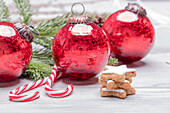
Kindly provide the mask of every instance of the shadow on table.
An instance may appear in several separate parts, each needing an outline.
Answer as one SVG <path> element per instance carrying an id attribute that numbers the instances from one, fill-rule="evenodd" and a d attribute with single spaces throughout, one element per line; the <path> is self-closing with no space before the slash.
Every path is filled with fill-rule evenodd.
<path id="1" fill-rule="evenodd" d="M 62 77 L 62 82 L 67 84 L 80 85 L 89 85 L 98 83 L 98 77 L 94 77 L 90 79 L 86 80 L 73 80 L 67 77 L 63 78 Z M 137 61 L 139 62 L 135 62 L 130 64 L 126 64 L 127 66 L 127 67 L 131 68 L 142 67 L 146 65 L 147 65 L 147 63 L 143 61 Z M 123 63 L 119 63 L 119 65 L 123 65 Z"/>
<path id="2" fill-rule="evenodd" d="M 73 80 L 67 77 L 66 77 L 62 79 L 62 82 L 67 84 L 80 85 L 89 85 L 98 83 L 98 77 L 94 77 L 87 80 Z"/>
<path id="3" fill-rule="evenodd" d="M 124 65 L 127 65 L 128 68 L 131 68 L 142 67 L 146 65 L 147 65 L 147 63 L 143 61 L 139 61 L 132 63 L 128 63 Z M 119 65 L 123 65 L 124 63 L 120 62 Z"/>
<path id="4" fill-rule="evenodd" d="M 3 88 L 8 87 L 14 86 L 20 83 L 20 79 L 15 79 L 15 80 L 7 82 L 0 82 L 0 88 L 1 88 L 5 87 Z"/>

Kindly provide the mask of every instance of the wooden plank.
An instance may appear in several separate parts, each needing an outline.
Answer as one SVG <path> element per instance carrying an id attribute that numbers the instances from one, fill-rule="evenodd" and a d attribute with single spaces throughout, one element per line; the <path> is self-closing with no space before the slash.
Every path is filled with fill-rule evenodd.
<path id="1" fill-rule="evenodd" d="M 74 113 L 95 112 L 101 113 L 106 112 L 123 112 L 134 113 L 138 112 L 142 113 L 145 112 L 152 113 L 150 112 L 161 113 L 159 112 L 165 113 L 169 113 L 170 107 L 170 89 L 166 89 L 156 88 L 155 89 L 151 88 L 145 89 L 147 88 L 138 88 L 136 89 L 137 93 L 136 95 L 129 96 L 125 99 L 121 99 L 108 97 L 101 97 L 99 92 L 99 88 L 87 87 L 81 86 L 77 86 L 76 85 L 74 94 L 67 98 L 63 98 L 57 99 L 47 97 L 45 94 L 42 94 L 40 99 L 32 102 L 22 103 L 16 103 L 8 101 L 7 102 L 7 97 L 6 93 L 2 92 L 0 95 L 0 99 L 1 103 L 0 108 L 2 112 L 3 113 L 8 112 L 13 113 L 26 111 L 27 113 L 32 112 L 39 112 L 44 113 L 48 111 L 48 113 L 54 112 L 58 112 L 62 113 L 67 112 Z"/>

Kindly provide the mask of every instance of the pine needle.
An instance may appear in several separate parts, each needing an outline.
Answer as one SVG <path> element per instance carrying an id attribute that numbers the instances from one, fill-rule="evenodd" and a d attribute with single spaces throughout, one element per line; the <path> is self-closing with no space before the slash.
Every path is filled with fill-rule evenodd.
<path id="1" fill-rule="evenodd" d="M 5 21 L 9 22 L 10 21 L 9 16 L 9 11 L 6 5 L 5 6 L 5 2 L 2 0 L 0 0 L 0 21 Z"/>
<path id="2" fill-rule="evenodd" d="M 46 48 L 51 49 L 51 45 L 53 40 L 53 38 L 60 29 L 61 28 L 65 25 L 68 18 L 69 17 L 72 15 L 69 13 L 67 14 L 66 14 L 62 16 L 58 16 L 55 18 L 51 19 L 47 21 L 45 21 L 38 23 L 37 27 L 36 28 L 40 33 L 40 35 L 38 36 L 34 36 L 34 42 L 43 46 Z"/>
<path id="3" fill-rule="evenodd" d="M 110 58 L 108 64 L 106 65 L 115 66 L 118 64 L 118 59 L 116 58 Z"/>
<path id="4" fill-rule="evenodd" d="M 18 9 L 18 13 L 19 13 L 21 17 L 20 20 L 27 25 L 29 25 L 32 20 L 31 17 L 32 16 L 31 11 L 31 6 L 29 0 L 13 0 L 15 4 L 17 9 Z"/>
<path id="5" fill-rule="evenodd" d="M 33 58 L 35 58 L 46 64 L 51 65 L 49 66 L 53 66 L 54 62 L 53 61 L 51 51 L 50 49 L 46 48 L 43 46 L 39 44 L 33 42 L 32 44 L 33 48 Z"/>
<path id="6" fill-rule="evenodd" d="M 35 61 L 31 61 L 28 69 L 23 73 L 21 77 L 24 77 L 29 79 L 38 80 L 43 78 L 49 76 L 52 70 L 52 67 L 48 65 L 41 62 L 37 62 L 37 59 L 35 63 Z"/>

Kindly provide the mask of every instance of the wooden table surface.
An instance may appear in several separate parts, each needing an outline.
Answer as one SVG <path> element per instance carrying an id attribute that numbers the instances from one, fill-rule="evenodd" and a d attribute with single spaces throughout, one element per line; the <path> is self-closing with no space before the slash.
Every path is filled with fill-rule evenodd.
<path id="1" fill-rule="evenodd" d="M 96 81 L 98 81 L 98 76 L 88 80 L 84 81 L 76 81 L 65 78 L 55 81 L 55 84 L 53 86 L 54 89 L 62 89 L 66 87 L 70 83 L 74 84 L 75 89 L 72 95 L 66 98 L 50 98 L 46 95 L 44 90 L 44 86 L 43 86 L 32 91 L 28 92 L 28 94 L 36 90 L 39 90 L 42 96 L 37 100 L 30 102 L 19 103 L 15 102 L 11 102 L 8 97 L 9 91 L 14 89 L 20 86 L 31 82 L 30 80 L 24 79 L 17 79 L 13 81 L 5 83 L 0 82 L 0 113 L 25 113 L 23 112 L 29 113 L 33 112 L 40 113 L 53 113 L 51 112 L 60 113 L 65 113 L 63 112 L 70 113 L 112 113 L 110 112 L 117 113 L 153 113 L 151 112 L 158 113 L 170 113 L 170 64 L 165 63 L 169 59 L 170 61 L 170 32 L 169 34 L 170 29 L 162 28 L 156 28 L 156 37 L 155 44 L 150 53 L 142 60 L 133 64 L 128 65 L 128 67 L 135 68 L 137 71 L 137 76 L 133 81 L 132 85 L 136 90 L 136 95 L 129 96 L 125 99 L 121 99 L 108 97 L 101 97 L 99 89 L 100 89 L 100 84 Z"/>

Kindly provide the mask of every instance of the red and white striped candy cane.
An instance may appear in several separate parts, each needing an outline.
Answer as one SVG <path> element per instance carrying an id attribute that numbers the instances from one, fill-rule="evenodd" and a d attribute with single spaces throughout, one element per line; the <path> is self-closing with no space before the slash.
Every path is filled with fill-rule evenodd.
<path id="1" fill-rule="evenodd" d="M 21 102 L 30 101 L 37 99 L 40 97 L 39 91 L 37 91 L 33 94 L 29 95 L 18 95 L 20 94 L 33 89 L 42 86 L 40 85 L 44 85 L 48 79 L 49 78 L 43 78 L 43 79 L 36 81 L 33 82 L 29 84 L 27 84 L 23 86 L 19 87 L 12 91 L 10 91 L 9 96 L 10 100 L 17 102 Z"/>
<path id="2" fill-rule="evenodd" d="M 62 72 L 58 73 L 57 74 L 58 69 L 54 64 L 54 67 L 50 76 L 37 81 L 35 81 L 29 84 L 27 84 L 23 86 L 19 87 L 12 91 L 10 91 L 9 96 L 10 100 L 17 102 L 22 102 L 31 101 L 39 98 L 40 96 L 39 91 L 37 91 L 34 93 L 30 95 L 18 95 L 24 92 L 28 91 L 41 86 L 42 85 L 43 85 L 48 81 L 46 80 L 51 80 L 51 76 L 53 79 L 54 77 L 53 82 L 55 78 L 57 79 L 61 77 L 63 77 L 63 73 Z M 55 92 L 54 92 L 50 94 L 54 94 L 54 96 L 56 92 L 57 95 L 61 95 L 56 97 L 60 97 L 69 96 L 72 92 L 73 91 L 73 87 L 72 85 L 68 85 L 71 86 L 71 91 L 70 93 L 68 89 L 68 88 L 64 91 L 67 92 L 69 92 L 69 94 L 67 95 L 66 96 L 63 92 L 63 90 L 59 90 Z"/>
<path id="3" fill-rule="evenodd" d="M 53 83 L 55 79 L 61 78 L 63 75 L 64 74 L 60 73 L 57 75 L 58 74 L 54 72 L 58 71 L 58 69 L 55 65 L 53 69 L 53 70 L 50 76 L 49 77 L 49 78 L 46 83 L 45 85 L 45 89 L 48 96 L 53 97 L 61 97 L 59 98 L 64 97 L 71 95 L 73 91 L 73 85 L 72 84 L 68 85 L 68 87 L 64 90 L 55 90 L 51 88 L 52 84 Z"/>

